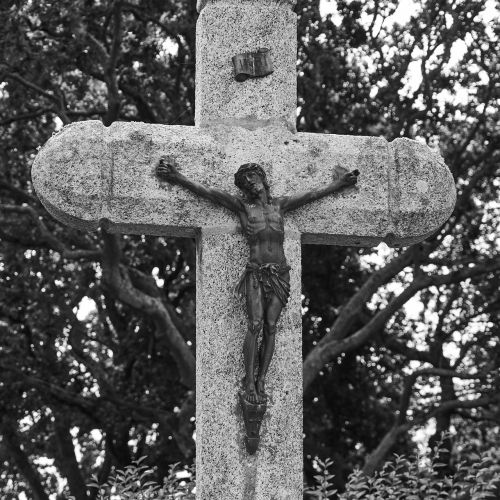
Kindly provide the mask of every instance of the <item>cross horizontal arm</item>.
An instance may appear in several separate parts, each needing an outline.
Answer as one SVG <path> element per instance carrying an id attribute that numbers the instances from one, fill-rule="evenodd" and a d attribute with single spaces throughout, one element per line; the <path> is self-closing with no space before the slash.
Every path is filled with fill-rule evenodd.
<path id="1" fill-rule="evenodd" d="M 360 174 L 357 186 L 326 197 L 288 213 L 284 221 L 288 228 L 302 233 L 303 242 L 370 246 L 384 240 L 393 245 L 405 245 L 422 240 L 440 227 L 452 211 L 456 197 L 453 178 L 440 156 L 424 145 L 407 139 L 398 139 L 389 144 L 382 138 L 293 133 L 283 127 L 271 126 L 251 130 L 221 125 L 208 128 L 152 125 L 141 123 L 115 123 L 107 129 L 99 121 L 87 121 L 66 126 L 41 149 L 33 165 L 32 176 L 36 192 L 48 210 L 63 222 L 82 229 L 93 230 L 104 223 L 109 231 L 194 237 L 202 226 L 229 233 L 239 231 L 238 217 L 229 210 L 197 196 L 181 186 L 160 183 L 155 171 L 162 157 L 173 157 L 183 175 L 211 189 L 224 191 L 236 198 L 239 192 L 234 185 L 234 174 L 241 164 L 253 162 L 261 165 L 266 170 L 273 198 L 289 196 L 302 191 L 321 190 L 335 181 L 342 172 L 359 168 Z"/>

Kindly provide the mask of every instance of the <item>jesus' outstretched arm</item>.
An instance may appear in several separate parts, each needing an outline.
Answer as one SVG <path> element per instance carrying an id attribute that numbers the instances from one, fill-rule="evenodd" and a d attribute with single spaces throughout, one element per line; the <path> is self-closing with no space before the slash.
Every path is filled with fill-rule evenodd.
<path id="1" fill-rule="evenodd" d="M 198 182 L 188 178 L 178 171 L 176 163 L 172 161 L 161 159 L 156 169 L 155 173 L 160 180 L 168 182 L 172 184 L 178 184 L 198 195 L 237 213 L 241 212 L 242 203 L 240 198 L 220 189 L 208 187 Z"/>
<path id="2" fill-rule="evenodd" d="M 338 179 L 323 187 L 304 192 L 298 193 L 294 195 L 283 197 L 279 199 L 280 207 L 284 212 L 293 210 L 311 202 L 341 190 L 346 187 L 351 186 L 356 184 L 358 179 L 359 172 L 357 169 L 344 174 Z"/>

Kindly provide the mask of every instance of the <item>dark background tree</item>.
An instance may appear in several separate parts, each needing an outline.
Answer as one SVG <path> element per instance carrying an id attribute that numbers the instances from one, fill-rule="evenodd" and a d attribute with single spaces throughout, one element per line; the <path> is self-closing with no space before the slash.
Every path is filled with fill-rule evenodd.
<path id="1" fill-rule="evenodd" d="M 0 452 L 2 497 L 15 499 L 20 491 L 30 498 L 48 499 L 50 494 L 88 500 L 95 496 L 83 486 L 93 474 L 106 479 L 112 465 L 123 466 L 144 454 L 162 477 L 172 461 L 190 462 L 194 454 L 194 243 L 190 240 L 83 233 L 64 227 L 47 214 L 33 192 L 29 171 L 38 147 L 63 125 L 82 119 L 100 119 L 107 125 L 119 119 L 192 126 L 194 118 L 195 1 L 46 0 L 31 2 L 18 0 L 0 3 Z M 306 246 L 303 254 L 305 471 L 309 478 L 313 469 L 307 457 L 334 457 L 339 488 L 355 465 L 371 473 L 393 452 L 412 452 L 414 432 L 425 429 L 434 444 L 442 431 L 452 431 L 442 458 L 451 471 L 457 456 L 464 453 L 464 436 L 473 435 L 483 449 L 499 424 L 499 240 L 500 81 L 499 42 L 498 0 L 418 1 L 402 26 L 394 15 L 398 2 L 387 0 L 337 1 L 333 16 L 321 18 L 318 1 L 300 0 L 297 9 L 299 19 L 298 128 L 302 131 L 411 137 L 439 148 L 457 181 L 458 201 L 451 219 L 424 243 L 403 249 L 365 249 Z"/>

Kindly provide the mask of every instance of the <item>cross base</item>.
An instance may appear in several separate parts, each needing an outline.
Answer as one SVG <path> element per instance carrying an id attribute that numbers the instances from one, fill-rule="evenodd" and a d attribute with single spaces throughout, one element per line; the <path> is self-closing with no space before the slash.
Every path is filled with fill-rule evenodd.
<path id="1" fill-rule="evenodd" d="M 240 406 L 242 410 L 245 427 L 246 430 L 245 443 L 247 451 L 250 455 L 254 455 L 257 451 L 260 440 L 260 430 L 263 418 L 267 408 L 267 401 L 259 403 L 252 403 L 247 400 L 243 391 L 239 391 Z"/>

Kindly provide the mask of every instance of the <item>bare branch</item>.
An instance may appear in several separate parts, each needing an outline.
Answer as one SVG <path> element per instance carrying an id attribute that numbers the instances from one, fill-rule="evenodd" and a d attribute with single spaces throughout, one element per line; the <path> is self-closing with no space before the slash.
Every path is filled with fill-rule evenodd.
<path id="1" fill-rule="evenodd" d="M 328 336 L 329 342 L 320 342 L 309 354 L 304 363 L 304 392 L 306 391 L 314 379 L 317 373 L 324 365 L 332 360 L 341 353 L 351 351 L 358 348 L 374 336 L 399 309 L 412 297 L 421 290 L 433 286 L 438 286 L 462 281 L 468 278 L 494 271 L 500 270 L 500 259 L 493 259 L 481 262 L 472 267 L 468 267 L 443 275 L 420 275 L 397 296 L 389 302 L 385 308 L 380 310 L 369 322 L 351 336 L 339 341 Z"/>
<path id="2" fill-rule="evenodd" d="M 303 367 L 304 377 L 304 392 L 308 387 L 317 374 L 325 364 L 323 352 L 326 346 L 332 343 L 339 342 L 349 334 L 349 329 L 356 317 L 361 313 L 362 309 L 379 288 L 388 282 L 396 275 L 411 263 L 412 253 L 410 249 L 407 250 L 392 260 L 382 268 L 372 273 L 362 286 L 349 300 L 342 308 L 339 315 L 336 320 L 330 328 L 330 330 L 306 356 Z"/>
<path id="3" fill-rule="evenodd" d="M 151 16 L 146 15 L 145 12 L 141 11 L 138 6 L 133 4 L 129 2 L 123 2 L 123 11 L 132 13 L 136 18 L 142 22 L 147 23 L 149 22 L 159 27 L 168 35 L 173 37 L 180 33 L 185 33 L 191 31 L 193 28 L 193 23 L 180 23 L 177 21 L 168 23 L 159 21 Z"/>
<path id="4" fill-rule="evenodd" d="M 75 500 L 88 500 L 85 483 L 75 454 L 75 450 L 70 432 L 70 426 L 66 419 L 55 411 L 53 411 L 54 418 L 55 440 L 57 444 L 58 455 L 57 460 L 59 467 L 66 477 L 71 492 L 73 493 Z"/>
<path id="5" fill-rule="evenodd" d="M 35 118 L 48 113 L 56 113 L 53 108 L 43 108 L 39 109 L 29 112 L 23 113 L 19 113 L 16 115 L 5 119 L 0 121 L 0 126 L 6 126 L 19 121 L 28 120 Z"/>
<path id="6" fill-rule="evenodd" d="M 122 35 L 122 2 L 119 0 L 115 2 L 113 14 L 113 36 L 110 53 L 105 68 L 106 82 L 108 90 L 108 108 L 106 116 L 103 119 L 103 123 L 107 126 L 118 118 L 120 105 L 120 100 L 117 77 L 116 68 L 121 49 Z"/>
<path id="7" fill-rule="evenodd" d="M 178 367 L 182 383 L 193 390 L 195 386 L 195 360 L 194 355 L 174 323 L 167 309 L 159 297 L 151 296 L 135 287 L 127 269 L 119 263 L 121 252 L 118 237 L 102 231 L 105 245 L 103 264 L 103 279 L 108 289 L 112 290 L 117 299 L 148 316 L 154 321 L 158 333 L 163 333 L 169 344 Z"/>
<path id="8" fill-rule="evenodd" d="M 102 256 L 101 250 L 82 250 L 84 249 L 75 250 L 68 248 L 56 237 L 50 232 L 43 222 L 41 217 L 35 209 L 27 205 L 5 205 L 0 205 L 0 211 L 3 211 L 7 213 L 19 213 L 23 215 L 29 216 L 34 223 L 39 235 L 39 240 L 44 243 L 50 248 L 60 253 L 65 258 L 70 259 L 99 260 Z"/>
<path id="9" fill-rule="evenodd" d="M 424 368 L 415 371 L 405 378 L 404 387 L 403 391 L 401 395 L 399 408 L 396 419 L 396 424 L 401 425 L 405 423 L 407 419 L 407 412 L 412 394 L 414 385 L 419 377 L 426 376 L 437 376 L 443 378 L 455 378 L 475 380 L 484 379 L 487 375 L 487 373 L 470 374 L 448 369 L 431 367 L 433 368 Z"/>
<path id="10" fill-rule="evenodd" d="M 415 348 L 410 347 L 404 342 L 400 340 L 389 334 L 382 333 L 381 339 L 380 343 L 386 348 L 395 353 L 403 355 L 406 359 L 410 360 L 414 360 L 431 363 L 431 358 L 429 351 L 419 350 Z"/>
<path id="11" fill-rule="evenodd" d="M 56 95 L 52 92 L 47 91 L 36 84 L 26 79 L 20 75 L 16 73 L 9 73 L 11 72 L 5 74 L 6 77 L 14 80 L 26 87 L 31 89 L 55 103 L 58 109 L 57 113 L 59 117 L 60 117 L 64 124 L 70 123 L 71 121 L 67 115 L 65 107 L 64 100 L 61 96 Z"/>
<path id="12" fill-rule="evenodd" d="M 12 367 L 8 365 L 0 364 L 0 369 L 11 372 L 23 380 L 28 385 L 34 388 L 38 389 L 44 393 L 49 393 L 52 397 L 69 405 L 78 407 L 81 411 L 95 420 L 95 412 L 99 405 L 100 399 L 84 397 L 78 394 L 65 389 L 53 383 L 47 381 L 35 376 L 27 374 L 22 370 Z"/>
<path id="13" fill-rule="evenodd" d="M 363 469 L 363 472 L 367 475 L 372 475 L 382 462 L 389 451 L 395 444 L 399 436 L 414 427 L 422 425 L 430 419 L 437 416 L 442 413 L 450 413 L 462 409 L 467 409 L 485 407 L 500 402 L 500 394 L 494 394 L 492 395 L 482 396 L 474 399 L 446 401 L 411 421 L 400 424 L 395 424 L 386 434 L 374 451 L 367 456 Z"/>
<path id="14" fill-rule="evenodd" d="M 16 200 L 22 203 L 36 203 L 38 202 L 37 198 L 29 194 L 24 190 L 14 186 L 8 182 L 0 180 L 0 190 L 5 190 L 9 192 Z"/>

